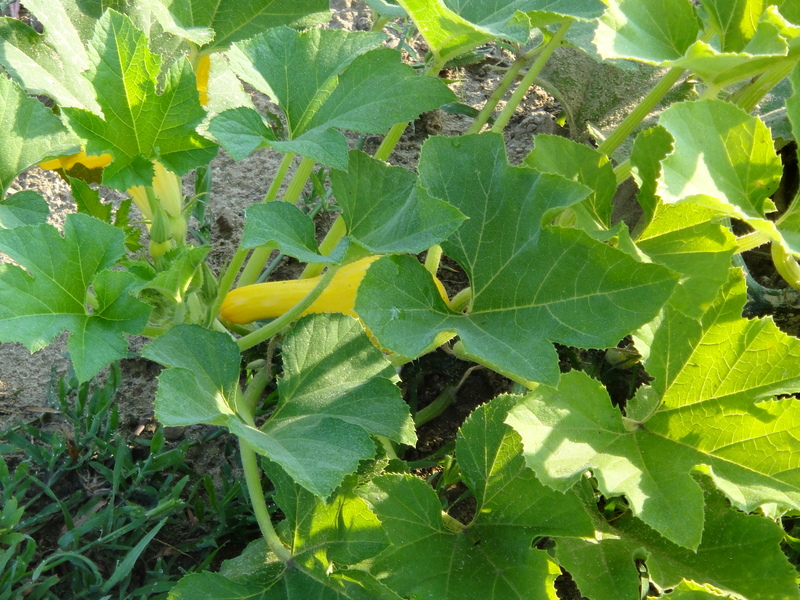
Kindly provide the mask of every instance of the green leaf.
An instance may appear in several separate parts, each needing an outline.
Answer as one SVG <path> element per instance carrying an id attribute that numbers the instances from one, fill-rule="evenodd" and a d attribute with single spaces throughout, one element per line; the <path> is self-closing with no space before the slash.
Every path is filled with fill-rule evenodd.
<path id="1" fill-rule="evenodd" d="M 273 464 L 267 467 L 271 478 L 275 477 L 281 504 L 292 513 L 282 525 L 299 518 L 301 522 L 291 528 L 279 526 L 285 536 L 299 537 L 303 554 L 295 555 L 290 563 L 285 564 L 275 559 L 262 537 L 251 543 L 242 555 L 223 563 L 220 574 L 234 582 L 246 585 L 260 585 L 263 590 L 269 589 L 267 599 L 304 600 L 308 598 L 368 600 L 400 600 L 400 598 L 368 573 L 357 568 L 345 568 L 339 571 L 331 564 L 330 557 L 346 566 L 353 557 L 372 553 L 387 543 L 377 520 L 360 499 L 347 492 L 340 499 L 338 493 L 327 505 L 321 500 L 303 492 Z M 334 512 L 338 510 L 342 511 L 340 520 Z M 291 505 L 295 500 L 298 504 L 296 508 Z"/>
<path id="2" fill-rule="evenodd" d="M 35 191 L 25 190 L 16 193 L 0 201 L 0 229 L 8 229 L 25 225 L 36 225 L 45 223 L 49 214 L 49 208 L 45 199 Z"/>
<path id="3" fill-rule="evenodd" d="M 800 427 L 800 404 L 796 399 L 763 400 L 797 387 L 800 362 L 800 341 L 779 332 L 769 319 L 749 321 L 740 317 L 746 294 L 740 273 L 729 281 L 701 322 L 688 318 L 669 306 L 656 332 L 645 367 L 654 380 L 653 394 L 662 401 L 648 415 L 624 422 L 600 386 L 582 374 L 566 374 L 558 389 L 538 388 L 510 413 L 508 421 L 522 436 L 528 463 L 544 483 L 560 490 L 568 489 L 587 469 L 592 469 L 602 492 L 609 496 L 626 494 L 634 514 L 671 541 L 690 548 L 698 546 L 703 529 L 703 496 L 690 474 L 695 468 L 708 472 L 737 508 L 750 511 L 765 503 L 775 503 L 784 509 L 800 507 L 800 476 L 792 450 Z"/>
<path id="4" fill-rule="evenodd" d="M 25 95 L 18 85 L 6 77 L 0 77 L 0 145 L 4 149 L 0 156 L 0 199 L 4 198 L 7 188 L 19 173 L 47 157 L 77 150 L 78 140 L 71 136 L 57 117 L 40 102 Z"/>
<path id="5" fill-rule="evenodd" d="M 617 184 L 612 165 L 606 156 L 586 145 L 577 143 L 560 136 L 550 135 L 535 135 L 534 140 L 534 148 L 525 160 L 525 164 L 541 172 L 556 174 L 581 184 L 589 188 L 591 192 L 579 206 L 589 213 L 589 217 L 595 225 L 607 229 L 611 227 L 611 215 L 613 207 L 611 201 L 616 191 Z M 577 206 L 571 210 L 577 210 Z"/>
<path id="6" fill-rule="evenodd" d="M 754 36 L 765 7 L 763 0 L 738 0 L 734 2 L 727 0 L 700 0 L 708 16 L 709 22 L 717 34 L 721 51 L 726 52 L 741 52 Z"/>
<path id="7" fill-rule="evenodd" d="M 159 385 L 156 397 L 156 417 L 164 426 L 184 426 L 201 423 L 223 425 L 235 414 L 238 388 L 240 357 L 238 348 L 229 335 L 211 331 L 196 325 L 177 325 L 142 349 L 142 356 L 168 367 L 159 376 Z"/>
<path id="8" fill-rule="evenodd" d="M 139 289 L 154 291 L 170 301 L 176 303 L 182 302 L 199 267 L 211 250 L 211 246 L 192 246 L 184 245 L 171 250 L 162 257 L 162 264 L 157 274 Z"/>
<path id="9" fill-rule="evenodd" d="M 465 269 L 472 286 L 472 301 L 467 314 L 455 313 L 444 305 L 429 274 L 413 258 L 387 257 L 373 263 L 365 276 L 356 299 L 356 311 L 383 346 L 405 356 L 418 356 L 440 331 L 458 332 L 468 357 L 521 380 L 557 383 L 559 375 L 553 341 L 581 347 L 612 347 L 631 330 L 653 318 L 676 284 L 671 274 L 661 266 L 643 264 L 577 230 L 541 227 L 560 209 L 584 199 L 587 188 L 559 177 L 508 165 L 501 136 L 493 134 L 455 138 L 430 138 L 423 148 L 419 166 L 421 182 L 431 195 L 447 200 L 469 218 L 441 247 Z"/>
<path id="10" fill-rule="evenodd" d="M 0 339 L 22 343 L 32 352 L 51 343 L 57 334 L 66 329 L 72 333 L 68 346 L 77 376 L 82 381 L 88 380 L 111 362 L 127 355 L 127 343 L 123 334 L 138 334 L 147 323 L 150 309 L 129 294 L 136 280 L 128 273 L 108 271 L 124 253 L 124 235 L 120 230 L 85 215 L 75 214 L 67 216 L 63 238 L 54 227 L 44 224 L 0 230 L 0 250 L 22 266 L 0 265 Z M 86 303 L 91 287 L 97 304 L 91 310 Z"/>
<path id="11" fill-rule="evenodd" d="M 312 573 L 318 569 L 324 572 L 339 567 L 354 565 L 375 556 L 388 545 L 388 541 L 375 514 L 371 512 L 364 499 L 355 495 L 353 489 L 356 478 L 352 477 L 341 486 L 329 501 L 323 500 L 299 486 L 282 470 L 273 463 L 265 466 L 268 477 L 276 488 L 275 501 L 286 517 L 286 528 L 282 530 L 284 540 L 292 554 L 293 560 Z"/>
<path id="12" fill-rule="evenodd" d="M 682 275 L 680 282 L 671 299 L 671 303 L 686 315 L 696 318 L 702 316 L 716 296 L 721 286 L 728 280 L 731 258 L 738 249 L 735 238 L 727 227 L 715 222 L 718 218 L 714 210 L 693 204 L 661 205 L 656 211 L 654 219 L 637 240 L 637 246 L 654 261 Z"/>
<path id="13" fill-rule="evenodd" d="M 592 502 L 586 506 L 595 523 L 596 531 L 591 539 L 562 538 L 556 539 L 556 555 L 560 564 L 572 574 L 582 594 L 597 600 L 615 600 L 621 597 L 634 598 L 639 592 L 640 576 L 635 559 L 644 560 L 650 579 L 662 589 L 677 587 L 682 592 L 665 596 L 703 599 L 717 596 L 704 586 L 708 585 L 739 597 L 779 600 L 800 597 L 795 579 L 796 573 L 780 550 L 782 531 L 776 524 L 761 516 L 745 515 L 731 508 L 722 495 L 707 484 L 703 538 L 695 552 L 673 544 L 628 513 L 610 523 L 603 519 Z M 691 586 L 680 583 L 683 578 L 697 582 Z"/>
<path id="14" fill-rule="evenodd" d="M 645 365 L 649 374 L 655 378 L 652 385 L 662 399 L 665 409 L 681 411 L 707 402 L 728 405 L 748 403 L 778 394 L 792 393 L 800 382 L 800 372 L 797 368 L 800 357 L 800 340 L 782 333 L 770 318 L 749 320 L 740 317 L 746 300 L 746 288 L 740 270 L 733 269 L 712 305 L 700 320 L 689 319 L 668 308 L 651 346 L 651 354 Z M 772 455 L 777 464 L 778 452 L 773 448 Z"/>
<path id="15" fill-rule="evenodd" d="M 555 493 L 538 482 L 522 459 L 520 437 L 502 421 L 516 398 L 502 395 L 474 411 L 461 428 L 456 443 L 456 454 L 464 482 L 474 493 L 477 504 L 472 522 L 458 531 L 449 530 L 442 521 L 440 505 L 433 491 L 419 480 L 389 476 L 380 478 L 368 496 L 393 543 L 376 561 L 372 572 L 402 596 L 441 598 L 544 598 L 552 588 L 553 566 L 543 554 L 531 548 L 532 538 L 543 535 L 590 535 L 593 529 L 578 498 L 572 494 Z"/>
<path id="16" fill-rule="evenodd" d="M 650 224 L 660 203 L 660 199 L 656 194 L 658 180 L 661 175 L 661 162 L 673 149 L 673 140 L 669 133 L 661 127 L 655 126 L 641 132 L 637 135 L 633 145 L 630 158 L 632 174 L 639 189 L 637 199 L 644 212 L 643 228 Z"/>
<path id="17" fill-rule="evenodd" d="M 407 170 L 378 161 L 359 151 L 351 151 L 349 157 L 349 168 L 347 172 L 335 171 L 331 172 L 331 182 L 336 199 L 341 208 L 348 236 L 374 254 L 395 253 L 419 253 L 442 241 L 455 231 L 465 218 L 459 210 L 449 204 L 431 196 L 419 185 L 417 177 Z"/>
<path id="18" fill-rule="evenodd" d="M 792 94 L 790 98 L 786 100 L 786 108 L 788 117 L 791 124 L 792 130 L 795 140 L 800 139 L 800 61 L 793 70 L 789 78 L 792 88 Z"/>
<path id="19" fill-rule="evenodd" d="M 435 493 L 424 481 L 408 475 L 385 475 L 374 479 L 367 498 L 383 524 L 392 545 L 373 562 L 372 573 L 402 597 L 447 599 L 482 598 L 493 600 L 550 598 L 554 596 L 553 582 L 560 571 L 544 552 L 532 548 L 533 533 L 525 527 L 496 527 L 492 520 L 492 514 L 479 514 L 475 522 L 457 532 L 444 525 L 440 502 Z"/>
<path id="20" fill-rule="evenodd" d="M 413 445 L 417 439 L 409 412 L 395 383 L 396 373 L 385 357 L 369 340 L 358 321 L 343 315 L 311 315 L 300 320 L 283 344 L 284 375 L 278 382 L 280 400 L 271 417 L 260 430 L 238 426 L 233 432 L 245 436 L 254 448 L 276 462 L 299 484 L 316 495 L 327 496 L 340 484 L 344 476 L 355 471 L 359 461 L 375 456 L 375 447 L 370 435 L 380 435 L 401 443 Z"/>
<path id="21" fill-rule="evenodd" d="M 80 179 L 70 177 L 69 181 L 72 193 L 78 208 L 78 212 L 87 214 L 104 222 L 111 223 L 112 212 L 113 208 L 111 204 L 104 204 L 101 200 L 98 190 L 91 188 L 87 183 Z"/>
<path id="22" fill-rule="evenodd" d="M 657 65 L 667 61 L 681 58 L 698 37 L 700 25 L 691 2 L 684 0 L 608 0 L 608 7 L 599 22 L 595 35 L 594 42 L 601 57 L 605 59 L 619 58 L 636 60 Z"/>
<path id="23" fill-rule="evenodd" d="M 259 135 L 263 137 L 261 142 L 283 152 L 294 152 L 341 170 L 347 170 L 347 141 L 337 128 L 369 133 L 383 133 L 393 124 L 413 119 L 421 113 L 455 100 L 451 91 L 437 78 L 417 76 L 413 68 L 401 63 L 397 52 L 386 48 L 375 49 L 385 40 L 382 34 L 313 29 L 303 33 L 284 27 L 278 27 L 246 41 L 234 45 L 229 55 L 232 68 L 241 78 L 272 98 L 281 108 L 287 120 L 288 140 L 271 141 L 252 116 L 241 112 L 232 115 L 252 139 L 249 147 L 254 147 Z M 243 151 L 235 136 L 226 136 L 224 129 L 234 126 L 229 122 L 216 129 L 213 118 L 211 131 L 227 149 L 229 145 L 241 155 Z"/>
<path id="24" fill-rule="evenodd" d="M 270 591 L 256 584 L 242 584 L 234 582 L 219 574 L 210 572 L 192 573 L 183 577 L 169 593 L 168 600 L 268 600 L 279 596 L 272 595 Z"/>
<path id="25" fill-rule="evenodd" d="M 401 443 L 414 444 L 416 437 L 408 410 L 394 382 L 397 376 L 394 369 L 379 350 L 372 344 L 357 321 L 347 316 L 333 314 L 311 316 L 300 321 L 283 344 L 284 375 L 279 381 L 280 400 L 265 430 L 300 421 L 311 422 L 322 417 L 334 417 L 361 427 L 366 432 L 387 437 Z"/>
<path id="26" fill-rule="evenodd" d="M 468 21 L 449 8 L 443 0 L 397 0 L 406 11 L 427 43 L 430 50 L 442 65 L 448 61 L 496 38 L 495 32 Z M 510 32 L 515 38 L 527 38 L 527 31 L 520 27 L 512 25 Z M 505 25 L 512 15 L 508 15 Z M 516 39 L 524 43 L 524 39 Z"/>
<path id="27" fill-rule="evenodd" d="M 220 2 L 216 0 L 164 0 L 177 23 L 186 28 L 208 28 L 214 32 L 214 39 L 200 49 L 204 53 L 227 49 L 231 44 L 254 36 L 270 28 L 286 25 L 305 27 L 326 22 L 330 15 L 328 0 L 243 0 L 235 2 Z"/>
<path id="28" fill-rule="evenodd" d="M 221 112 L 211 119 L 208 130 L 211 135 L 220 142 L 231 157 L 237 161 L 242 160 L 257 150 L 271 145 L 269 144 L 277 139 L 274 133 L 265 120 L 255 109 L 247 107 L 235 107 Z"/>
<path id="29" fill-rule="evenodd" d="M 252 248 L 275 242 L 282 253 L 296 258 L 302 262 L 330 262 L 332 258 L 320 254 L 316 240 L 315 226 L 313 220 L 298 207 L 287 202 L 268 202 L 249 206 L 246 210 L 246 219 L 244 232 L 241 243 L 241 248 Z"/>
<path id="30" fill-rule="evenodd" d="M 800 35 L 800 29 L 788 23 L 775 11 L 774 7 L 770 7 L 761 15 L 754 35 L 744 47 L 737 51 L 720 52 L 717 48 L 703 41 L 698 41 L 688 48 L 684 57 L 663 63 L 665 66 L 686 68 L 701 78 L 707 85 L 718 89 L 753 78 L 770 69 L 781 68 L 782 64 L 792 65 L 796 59 L 789 54 L 790 43 L 797 46 L 797 39 Z"/>
<path id="31" fill-rule="evenodd" d="M 90 154 L 110 153 L 115 160 L 103 171 L 103 184 L 123 191 L 134 185 L 151 185 L 153 174 L 151 160 L 157 159 L 168 169 L 182 175 L 194 168 L 208 163 L 216 154 L 216 146 L 195 131 L 205 114 L 199 103 L 195 78 L 188 60 L 178 60 L 167 73 L 163 91 L 159 95 L 156 86 L 160 70 L 160 57 L 149 52 L 147 38 L 122 14 L 109 9 L 99 21 L 90 49 L 91 67 L 87 77 L 95 88 L 105 119 L 84 110 L 68 108 L 64 112 L 75 131 L 87 140 L 86 151 Z"/>
<path id="32" fill-rule="evenodd" d="M 691 201 L 714 209 L 721 214 L 745 220 L 755 228 L 770 232 L 775 230 L 773 224 L 765 219 L 765 214 L 775 208 L 769 197 L 777 187 L 782 173 L 781 161 L 776 154 L 769 129 L 759 120 L 732 104 L 718 100 L 703 100 L 691 103 L 682 103 L 671 106 L 661 115 L 660 123 L 674 139 L 674 150 L 662 163 L 663 170 L 659 180 L 657 193 L 666 202 Z"/>
<path id="33" fill-rule="evenodd" d="M 0 18 L 0 62 L 7 72 L 30 93 L 47 95 L 53 98 L 59 106 L 80 108 L 98 114 L 102 111 L 93 92 L 84 75 L 89 66 L 88 55 L 67 4 L 56 1 L 33 0 L 25 6 L 34 13 L 43 25 L 45 31 L 41 35 L 19 20 L 8 18 Z"/>
<path id="34" fill-rule="evenodd" d="M 476 510 L 476 522 L 492 527 L 496 532 L 507 531 L 512 539 L 518 527 L 538 536 L 575 536 L 584 537 L 592 533 L 593 527 L 583 510 L 580 500 L 572 493 L 562 494 L 542 485 L 526 465 L 522 453 L 523 448 L 520 435 L 504 422 L 509 410 L 519 401 L 517 396 L 502 395 L 475 410 L 460 428 L 456 441 L 456 455 L 464 483 L 472 490 L 478 503 Z"/>

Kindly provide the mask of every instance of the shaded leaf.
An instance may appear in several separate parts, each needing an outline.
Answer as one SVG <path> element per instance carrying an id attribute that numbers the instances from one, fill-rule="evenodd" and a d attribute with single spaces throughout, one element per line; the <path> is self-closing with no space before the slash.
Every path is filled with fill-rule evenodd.
<path id="1" fill-rule="evenodd" d="M 32 11 L 45 28 L 41 35 L 17 19 L 5 18 L 0 19 L 0 63 L 12 77 L 31 93 L 47 95 L 53 98 L 60 106 L 81 108 L 97 114 L 101 114 L 101 108 L 96 99 L 93 88 L 89 85 L 85 75 L 90 63 L 86 49 L 74 18 L 74 11 L 69 11 L 69 4 L 58 1 L 32 0 L 25 7 Z"/>
<path id="2" fill-rule="evenodd" d="M 24 225 L 36 225 L 45 223 L 49 214 L 49 208 L 47 202 L 41 195 L 31 190 L 26 190 L 16 193 L 0 201 L 0 229 L 8 229 Z"/>
<path id="3" fill-rule="evenodd" d="M 455 231 L 465 218 L 461 212 L 450 204 L 431 196 L 419 184 L 416 175 L 404 169 L 390 166 L 359 151 L 351 151 L 348 172 L 336 171 L 331 172 L 331 183 L 350 237 L 372 253 L 419 253 L 442 241 Z"/>
<path id="4" fill-rule="evenodd" d="M 7 188 L 16 176 L 27 168 L 47 157 L 76 150 L 78 140 L 71 135 L 56 116 L 36 99 L 28 97 L 17 84 L 6 77 L 0 77 L 0 141 L 3 151 L 0 155 L 0 199 L 4 198 Z"/>
<path id="5" fill-rule="evenodd" d="M 782 533 L 778 526 L 764 517 L 745 515 L 731 508 L 722 495 L 707 484 L 703 538 L 695 552 L 673 544 L 628 513 L 609 524 L 598 512 L 591 497 L 587 509 L 594 519 L 596 531 L 592 539 L 561 538 L 556 541 L 556 555 L 560 563 L 571 573 L 582 593 L 596 600 L 615 600 L 620 597 L 634 597 L 639 593 L 640 575 L 635 559 L 645 562 L 650 579 L 662 589 L 677 587 L 681 593 L 666 595 L 691 598 L 719 597 L 697 584 L 705 584 L 739 597 L 776 600 L 800 597 L 792 568 L 780 549 Z M 685 578 L 697 583 L 691 586 L 680 582 Z"/>
<path id="6" fill-rule="evenodd" d="M 183 426 L 200 423 L 223 424 L 235 414 L 239 373 L 240 359 L 238 348 L 228 335 L 211 331 L 196 325 L 177 325 L 142 349 L 142 356 L 168 367 L 159 376 L 159 385 L 156 397 L 156 417 L 164 426 Z"/>

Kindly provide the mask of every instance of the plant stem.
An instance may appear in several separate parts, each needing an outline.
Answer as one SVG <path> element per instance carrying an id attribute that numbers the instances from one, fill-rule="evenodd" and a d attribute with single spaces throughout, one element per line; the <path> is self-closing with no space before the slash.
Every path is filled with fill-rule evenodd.
<path id="1" fill-rule="evenodd" d="M 374 158 L 385 162 L 389 157 L 402 136 L 408 124 L 408 122 L 394 124 L 382 141 L 379 147 L 374 154 Z"/>
<path id="2" fill-rule="evenodd" d="M 492 127 L 493 132 L 501 133 L 528 91 L 536 79 L 554 51 L 561 43 L 568 30 L 572 23 L 571 21 L 563 22 L 558 30 L 542 49 L 533 65 L 525 75 Z"/>
<path id="3" fill-rule="evenodd" d="M 776 242 L 772 242 L 771 247 L 771 253 L 773 262 L 776 269 L 784 280 L 795 289 L 800 290 L 800 266 L 794 256 L 786 252 L 782 245 Z"/>
<path id="4" fill-rule="evenodd" d="M 613 170 L 615 176 L 616 182 L 618 186 L 630 177 L 632 171 L 632 167 L 630 159 L 626 159 L 626 160 L 618 164 Z"/>
<path id="5" fill-rule="evenodd" d="M 218 314 L 225 297 L 230 290 L 232 288 L 241 267 L 247 257 L 249 250 L 245 249 L 239 249 L 234 255 L 224 273 L 218 283 L 217 296 L 210 312 L 211 318 L 216 318 Z"/>
<path id="6" fill-rule="evenodd" d="M 544 45 L 540 44 L 533 49 L 522 55 L 516 58 L 486 102 L 486 103 L 466 133 L 471 134 L 479 133 L 490 117 L 497 105 L 517 78 L 521 69 L 531 61 L 539 52 Z"/>
<path id="7" fill-rule="evenodd" d="M 671 68 L 667 73 L 612 133 L 609 137 L 600 144 L 598 151 L 607 155 L 613 153 L 619 146 L 647 116 L 663 98 L 684 73 L 685 69 L 678 67 Z"/>
<path id="8" fill-rule="evenodd" d="M 246 409 L 250 414 L 254 414 L 257 402 L 270 380 L 268 369 L 266 367 L 258 369 L 254 376 L 248 384 L 242 396 L 242 404 L 239 412 Z"/>
<path id="9" fill-rule="evenodd" d="M 472 296 L 472 292 L 471 287 L 467 287 L 459 292 L 451 299 L 450 303 L 450 307 L 453 311 L 460 312 L 468 305 L 471 300 Z"/>
<path id="10" fill-rule="evenodd" d="M 323 255 L 329 255 L 344 236 L 346 232 L 346 225 L 343 218 L 340 213 L 337 217 L 322 241 L 319 246 L 319 252 Z M 301 274 L 299 279 L 306 279 L 314 277 L 320 274 L 326 265 L 323 263 L 309 263 Z"/>
<path id="11" fill-rule="evenodd" d="M 272 201 L 276 198 L 282 184 L 291 165 L 291 163 L 295 155 L 294 153 L 286 153 L 283 158 L 268 190 L 263 201 L 268 202 Z"/>
<path id="12" fill-rule="evenodd" d="M 284 201 L 296 203 L 300 197 L 301 193 L 313 170 L 315 163 L 314 159 L 304 157 L 298 166 L 283 197 Z"/>
<path id="13" fill-rule="evenodd" d="M 761 231 L 755 231 L 737 238 L 737 247 L 736 252 L 739 253 L 745 252 L 772 241 L 767 235 L 767 234 Z"/>
<path id="14" fill-rule="evenodd" d="M 752 111 L 765 94 L 786 77 L 790 74 L 795 64 L 795 61 L 786 61 L 778 64 L 764 72 L 754 81 L 733 93 L 728 100 L 748 112 Z"/>
<path id="15" fill-rule="evenodd" d="M 332 266 L 326 272 L 314 288 L 297 304 L 284 314 L 263 327 L 239 339 L 237 343 L 241 352 L 256 345 L 268 339 L 273 336 L 302 315 L 302 314 L 321 294 L 324 289 L 329 285 L 339 268 L 338 266 Z"/>
<path id="16" fill-rule="evenodd" d="M 271 519 L 264 498 L 264 493 L 261 484 L 261 474 L 255 451 L 249 443 L 240 437 L 239 439 L 241 460 L 250 499 L 260 530 L 270 549 L 281 562 L 288 562 L 292 557 L 291 553 L 282 543 L 271 523 Z"/>

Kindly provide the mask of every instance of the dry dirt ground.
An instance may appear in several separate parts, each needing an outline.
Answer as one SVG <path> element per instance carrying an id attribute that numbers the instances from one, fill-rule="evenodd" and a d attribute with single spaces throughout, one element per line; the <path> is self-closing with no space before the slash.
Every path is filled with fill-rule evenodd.
<path id="1" fill-rule="evenodd" d="M 213 163 L 213 194 L 208 209 L 214 249 L 210 257 L 212 267 L 218 269 L 236 248 L 244 221 L 244 211 L 247 206 L 262 199 L 280 163 L 281 155 L 265 148 L 237 164 L 222 149 Z M 13 423 L 34 421 L 47 412 L 46 389 L 58 374 L 66 372 L 69 366 L 66 350 L 66 335 L 62 335 L 56 343 L 31 355 L 22 345 L 10 343 L 0 344 L 0 432 Z M 123 383 L 118 399 L 122 426 L 130 432 L 153 428 L 153 403 L 158 367 L 134 355 L 122 361 Z M 554 117 L 559 111 L 557 103 L 541 89 L 533 87 L 509 124 L 506 135 L 510 160 L 519 163 L 531 148 L 533 134 L 557 132 Z M 478 65 L 449 70 L 445 74 L 460 101 L 480 109 L 510 62 L 510 56 L 494 48 L 486 61 Z M 438 111 L 425 115 L 410 126 L 388 162 L 414 169 L 421 143 L 431 134 L 456 135 L 463 133 L 471 122 L 469 118 Z M 11 190 L 34 189 L 43 194 L 50 203 L 52 225 L 61 226 L 67 214 L 76 210 L 68 185 L 55 174 L 35 167 L 18 177 Z M 333 12 L 330 27 L 352 30 L 367 29 L 371 21 L 369 8 L 360 0 L 332 0 Z M 368 152 L 374 151 L 380 141 L 379 135 L 367 139 L 364 149 Z M 398 33 L 391 25 L 384 30 L 389 36 L 389 45 L 396 44 Z M 191 195 L 194 187 L 190 177 L 186 177 L 185 193 Z M 140 349 L 144 340 L 131 339 L 131 350 Z M 264 103 L 264 98 L 255 98 L 257 104 Z M 0 261 L 8 260 L 0 253 Z"/>

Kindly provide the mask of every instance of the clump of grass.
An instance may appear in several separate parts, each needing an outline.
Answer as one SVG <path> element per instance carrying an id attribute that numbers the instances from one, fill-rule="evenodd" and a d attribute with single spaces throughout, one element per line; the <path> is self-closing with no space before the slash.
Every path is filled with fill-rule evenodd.
<path id="1" fill-rule="evenodd" d="M 129 440 L 120 431 L 115 397 L 120 383 L 120 368 L 114 364 L 104 382 L 79 383 L 73 376 L 60 378 L 48 391 L 48 400 L 65 422 L 55 429 L 43 423 L 18 425 L 0 435 L 0 600 L 30 599 L 162 599 L 184 573 L 209 569 L 227 544 L 239 550 L 259 531 L 238 480 L 223 466 L 222 485 L 216 487 L 208 476 L 199 476 L 185 463 L 185 454 L 193 445 L 204 444 L 223 432 L 212 428 L 203 438 L 168 444 L 160 427 L 149 440 Z"/>

